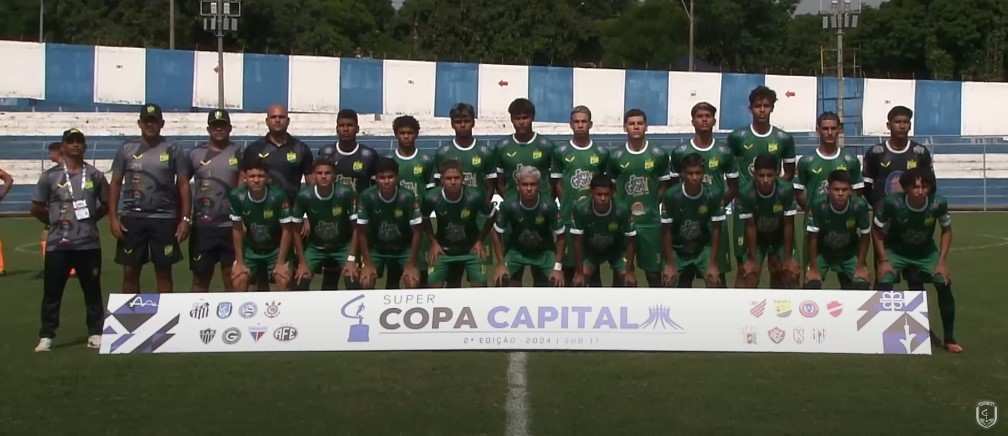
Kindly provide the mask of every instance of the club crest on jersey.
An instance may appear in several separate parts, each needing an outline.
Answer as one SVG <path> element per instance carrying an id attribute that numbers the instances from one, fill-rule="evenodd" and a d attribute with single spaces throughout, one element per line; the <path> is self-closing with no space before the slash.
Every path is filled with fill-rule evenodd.
<path id="1" fill-rule="evenodd" d="M 466 208 L 461 211 L 460 216 L 462 219 L 467 218 L 472 215 L 470 210 Z"/>
<path id="2" fill-rule="evenodd" d="M 783 211 L 783 207 L 782 204 L 778 203 L 773 205 L 773 213 L 779 213 Z"/>
<path id="3" fill-rule="evenodd" d="M 479 164 L 480 166 L 482 161 L 480 156 L 473 156 L 471 160 L 472 165 L 478 166 Z"/>
<path id="4" fill-rule="evenodd" d="M 768 144 L 768 152 L 776 152 L 778 148 L 778 144 L 775 142 Z"/>
<path id="5" fill-rule="evenodd" d="M 537 215 L 535 219 L 535 224 L 540 225 L 544 223 L 545 222 L 545 218 L 541 215 Z"/>
<path id="6" fill-rule="evenodd" d="M 906 166 L 908 170 L 913 169 L 917 167 L 917 161 L 912 159 L 908 161 Z"/>
<path id="7" fill-rule="evenodd" d="M 644 164 L 644 169 L 647 170 L 653 169 L 655 164 L 654 160 L 650 159 L 647 159 Z"/>
<path id="8" fill-rule="evenodd" d="M 167 153 L 161 153 L 159 156 L 159 161 L 162 162 L 167 162 L 169 159 L 169 154 Z"/>
<path id="9" fill-rule="evenodd" d="M 647 179 L 643 176 L 631 175 L 625 185 L 625 190 L 628 195 L 636 196 L 648 194 L 649 190 Z"/>
<path id="10" fill-rule="evenodd" d="M 337 216 L 341 215 L 343 211 L 342 207 L 340 206 L 334 206 L 332 209 L 332 215 Z"/>
<path id="11" fill-rule="evenodd" d="M 403 216 L 404 214 L 403 210 L 399 209 L 395 209 L 394 212 L 394 216 L 397 218 L 399 218 Z"/>
<path id="12" fill-rule="evenodd" d="M 286 158 L 288 162 L 292 162 L 292 163 L 296 161 L 297 155 L 295 152 L 289 152 L 286 154 Z"/>
<path id="13" fill-rule="evenodd" d="M 91 180 L 87 180 L 84 185 L 84 189 L 89 190 L 93 189 L 94 187 L 93 181 Z"/>
<path id="14" fill-rule="evenodd" d="M 542 158 L 543 153 L 539 150 L 535 150 L 534 152 L 533 150 L 532 157 L 534 159 L 538 159 Z"/>
<path id="15" fill-rule="evenodd" d="M 413 168 L 413 174 L 416 175 L 421 175 L 423 172 L 423 167 L 419 165 L 415 165 Z"/>
<path id="16" fill-rule="evenodd" d="M 709 159 L 708 163 L 708 167 L 711 168 L 717 168 L 719 164 L 719 160 L 715 157 L 713 157 Z"/>
<path id="17" fill-rule="evenodd" d="M 271 209 L 266 209 L 265 211 L 264 209 L 263 216 L 264 218 L 269 219 L 273 217 L 274 215 L 274 211 Z"/>
<path id="18" fill-rule="evenodd" d="M 709 209 L 707 205 L 700 205 L 698 209 L 698 213 L 701 214 L 705 214 L 707 213 Z"/>
<path id="19" fill-rule="evenodd" d="M 615 222 L 611 222 L 608 226 L 608 228 L 609 230 L 614 232 L 618 230 L 619 228 L 619 223 Z"/>
<path id="20" fill-rule="evenodd" d="M 353 163 L 352 168 L 355 171 L 359 171 L 363 169 L 363 162 L 358 160 Z"/>
<path id="21" fill-rule="evenodd" d="M 576 169 L 574 174 L 571 178 L 570 183 L 573 188 L 578 189 L 585 189 L 589 187 L 592 177 L 593 177 L 591 172 L 586 170 Z"/>
<path id="22" fill-rule="evenodd" d="M 592 154 L 589 159 L 589 163 L 592 165 L 595 165 L 599 163 L 601 161 L 600 160 L 599 156 Z"/>
<path id="23" fill-rule="evenodd" d="M 852 218 L 853 219 L 848 219 L 846 222 L 846 227 L 849 229 L 853 229 L 856 225 L 856 220 Z"/>
<path id="24" fill-rule="evenodd" d="M 238 162 L 238 159 L 235 157 L 231 157 L 228 161 L 229 166 L 236 166 Z"/>

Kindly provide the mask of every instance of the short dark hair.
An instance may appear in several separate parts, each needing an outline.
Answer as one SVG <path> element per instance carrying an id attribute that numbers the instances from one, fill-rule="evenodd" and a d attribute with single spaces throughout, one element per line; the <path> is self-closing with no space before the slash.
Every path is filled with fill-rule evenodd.
<path id="1" fill-rule="evenodd" d="M 602 174 L 598 174 L 593 176 L 591 180 L 589 185 L 590 189 L 601 188 L 608 188 L 612 189 L 614 186 L 614 184 L 611 177 Z"/>
<path id="2" fill-rule="evenodd" d="M 358 114 L 355 110 L 351 109 L 341 109 L 337 114 L 336 118 L 337 122 L 343 119 L 348 119 L 352 120 L 356 123 L 359 123 Z"/>
<path id="3" fill-rule="evenodd" d="M 754 160 L 754 171 L 758 171 L 762 169 L 767 169 L 772 170 L 776 172 L 778 171 L 778 163 L 776 158 L 772 155 L 768 153 L 760 153 Z"/>
<path id="4" fill-rule="evenodd" d="M 644 118 L 645 124 L 647 121 L 647 117 L 646 113 L 642 110 L 637 108 L 632 108 L 625 113 L 624 118 L 624 124 L 630 119 L 628 118 L 639 116 Z"/>
<path id="5" fill-rule="evenodd" d="M 905 106 L 899 105 L 894 107 L 887 113 L 887 120 L 891 121 L 897 116 L 905 116 L 912 120 L 913 115 L 913 111 L 909 108 Z"/>
<path id="6" fill-rule="evenodd" d="M 452 119 L 465 118 L 469 118 L 476 119 L 476 112 L 474 108 L 471 104 L 461 102 L 454 105 L 451 109 L 449 113 L 449 118 Z"/>
<path id="7" fill-rule="evenodd" d="M 769 101 L 772 107 L 777 101 L 777 95 L 775 91 L 770 88 L 763 85 L 759 85 L 752 90 L 749 95 L 749 103 L 750 107 L 754 105 L 756 101 L 765 99 Z"/>
<path id="8" fill-rule="evenodd" d="M 335 165 L 334 161 L 327 157 L 317 157 L 313 162 L 312 168 L 313 170 L 320 166 L 329 166 L 331 169 L 335 170 Z"/>
<path id="9" fill-rule="evenodd" d="M 48 151 L 61 150 L 62 144 L 62 142 L 53 142 L 49 144 L 48 145 Z"/>
<path id="10" fill-rule="evenodd" d="M 848 184 L 848 185 L 852 185 L 852 178 L 849 172 L 845 170 L 833 170 L 828 176 L 828 184 L 831 185 L 837 182 Z"/>
<path id="11" fill-rule="evenodd" d="M 705 102 L 699 102 L 692 107 L 691 112 L 691 117 L 695 117 L 697 112 L 701 110 L 705 110 L 710 112 L 712 116 L 716 116 L 717 110 L 711 103 Z"/>
<path id="12" fill-rule="evenodd" d="M 511 116 L 524 115 L 528 115 L 533 118 L 535 117 L 535 106 L 529 99 L 523 98 L 517 98 L 508 106 L 508 112 Z"/>
<path id="13" fill-rule="evenodd" d="M 253 170 L 261 170 L 268 173 L 268 167 L 264 159 L 260 158 L 256 158 L 252 159 L 247 159 L 242 161 L 242 168 L 241 168 L 243 172 Z"/>
<path id="14" fill-rule="evenodd" d="M 443 174 L 449 170 L 456 170 L 462 173 L 462 167 L 460 162 L 456 159 L 447 159 L 441 163 L 439 170 L 440 174 Z"/>
<path id="15" fill-rule="evenodd" d="M 703 157 L 698 153 L 691 153 L 684 158 L 681 165 L 683 169 L 699 167 L 702 168 L 705 166 L 705 161 Z"/>
<path id="16" fill-rule="evenodd" d="M 909 192 L 913 187 L 917 180 L 921 180 L 933 190 L 936 185 L 936 179 L 934 173 L 929 169 L 917 167 L 904 172 L 900 175 L 899 182 L 904 192 Z"/>
<path id="17" fill-rule="evenodd" d="M 840 124 L 840 119 L 837 113 L 831 111 L 827 111 L 820 114 L 817 118 L 816 123 L 817 127 L 821 126 L 822 122 L 826 120 L 833 120 Z"/>
<path id="18" fill-rule="evenodd" d="M 417 134 L 420 130 L 420 125 L 418 121 L 415 117 L 408 115 L 404 115 L 396 118 L 393 122 L 393 132 L 397 132 L 402 128 L 407 127 L 412 128 Z"/>
<path id="19" fill-rule="evenodd" d="M 394 159 L 386 157 L 380 157 L 376 162 L 374 166 L 374 173 L 377 174 L 390 171 L 398 175 L 399 168 L 399 164 Z"/>

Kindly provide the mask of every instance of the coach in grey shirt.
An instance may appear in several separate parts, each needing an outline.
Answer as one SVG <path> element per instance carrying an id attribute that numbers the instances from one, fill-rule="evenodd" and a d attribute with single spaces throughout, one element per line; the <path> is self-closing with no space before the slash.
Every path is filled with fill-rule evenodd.
<path id="1" fill-rule="evenodd" d="M 216 266 L 220 265 L 221 277 L 225 291 L 232 291 L 231 268 L 235 260 L 230 211 L 229 194 L 238 184 L 243 147 L 230 141 L 231 125 L 229 113 L 225 110 L 213 110 L 208 115 L 208 131 L 210 139 L 188 152 L 184 164 L 185 178 L 193 176 L 193 225 L 189 244 L 189 264 L 193 275 L 192 292 L 207 292 Z"/>
<path id="2" fill-rule="evenodd" d="M 140 276 L 144 264 L 149 261 L 154 264 L 158 292 L 173 292 L 172 265 L 182 260 L 179 243 L 187 237 L 191 222 L 191 197 L 189 177 L 185 175 L 185 154 L 178 144 L 161 136 L 164 121 L 161 108 L 154 104 L 146 104 L 141 109 L 138 124 L 142 137 L 127 141 L 120 147 L 113 160 L 109 194 L 110 204 L 117 205 L 122 200 L 120 215 L 109 214 L 110 230 L 117 240 L 115 261 L 124 267 L 122 291 L 128 293 L 138 293 Z"/>
<path id="3" fill-rule="evenodd" d="M 108 213 L 108 183 L 103 172 L 84 162 L 86 143 L 83 133 L 76 129 L 64 131 L 62 143 L 63 163 L 46 170 L 40 178 L 31 201 L 31 214 L 51 229 L 47 239 L 42 297 L 40 339 L 35 352 L 49 351 L 60 320 L 61 302 L 71 269 L 75 269 L 84 295 L 89 348 L 99 348 L 104 311 L 100 278 L 102 261 L 100 238 L 96 223 Z"/>

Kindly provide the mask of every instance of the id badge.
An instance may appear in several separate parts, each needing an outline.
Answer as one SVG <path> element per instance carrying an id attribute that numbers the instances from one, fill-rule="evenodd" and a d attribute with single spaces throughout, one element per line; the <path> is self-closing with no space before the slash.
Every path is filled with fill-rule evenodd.
<path id="1" fill-rule="evenodd" d="M 75 216 L 78 221 L 85 220 L 90 218 L 90 213 L 87 204 L 86 200 L 77 200 L 73 202 L 73 205 Z"/>

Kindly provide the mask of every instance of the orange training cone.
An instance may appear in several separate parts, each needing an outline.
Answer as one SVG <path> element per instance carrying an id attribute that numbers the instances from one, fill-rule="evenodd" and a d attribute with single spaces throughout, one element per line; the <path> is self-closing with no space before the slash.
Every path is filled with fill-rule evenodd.
<path id="1" fill-rule="evenodd" d="M 0 275 L 4 274 L 5 273 L 5 269 L 3 253 L 2 246 L 2 241 L 0 241 Z"/>

